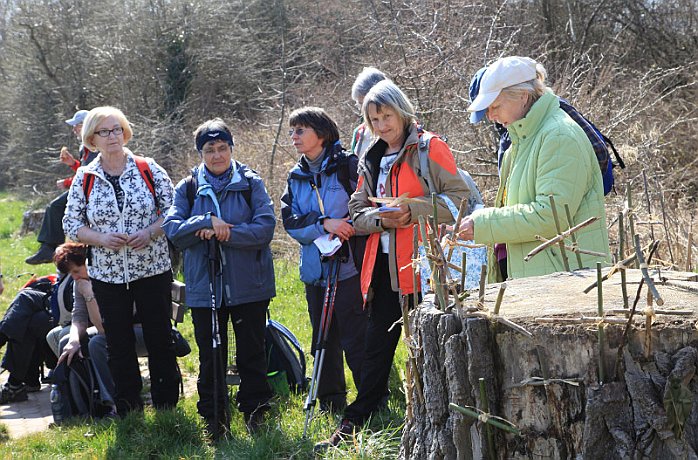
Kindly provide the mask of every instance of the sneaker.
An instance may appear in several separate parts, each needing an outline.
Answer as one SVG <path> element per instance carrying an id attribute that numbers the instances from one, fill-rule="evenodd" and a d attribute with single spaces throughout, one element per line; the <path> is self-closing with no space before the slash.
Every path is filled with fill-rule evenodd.
<path id="1" fill-rule="evenodd" d="M 6 404 L 10 402 L 19 402 L 28 400 L 26 385 L 22 384 L 17 386 L 12 385 L 7 381 L 0 389 L 0 404 Z"/>
<path id="2" fill-rule="evenodd" d="M 339 444 L 347 441 L 349 437 L 353 436 L 356 425 L 347 419 L 343 419 L 336 430 L 328 439 L 315 444 L 313 451 L 315 454 L 324 452 L 330 448 L 338 446 Z"/>
<path id="3" fill-rule="evenodd" d="M 33 255 L 25 259 L 25 263 L 32 265 L 37 265 L 47 263 L 51 263 L 53 259 L 54 251 L 55 253 L 55 247 L 46 243 L 42 243 L 38 251 Z"/>

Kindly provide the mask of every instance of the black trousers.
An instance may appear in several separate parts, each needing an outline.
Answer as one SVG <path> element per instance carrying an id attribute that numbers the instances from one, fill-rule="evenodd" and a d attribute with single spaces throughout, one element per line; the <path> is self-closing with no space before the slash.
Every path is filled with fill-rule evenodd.
<path id="1" fill-rule="evenodd" d="M 171 272 L 167 271 L 161 274 L 124 284 L 112 284 L 93 280 L 92 284 L 95 296 L 99 304 L 106 336 L 109 367 L 115 383 L 114 401 L 121 416 L 132 410 L 141 410 L 144 405 L 140 396 L 142 383 L 135 346 L 133 305 L 135 304 L 138 318 L 142 325 L 145 344 L 148 351 L 148 364 L 151 381 L 151 394 L 154 407 L 158 409 L 172 408 L 177 404 L 179 393 L 179 374 L 177 368 L 174 345 L 171 339 Z"/>
<path id="2" fill-rule="evenodd" d="M 219 350 L 220 362 L 218 379 L 219 389 L 217 396 L 218 402 L 219 420 L 229 420 L 228 401 L 228 394 L 224 371 L 227 367 L 228 339 L 228 324 L 232 321 L 236 344 L 236 362 L 241 381 L 236 398 L 238 409 L 245 414 L 250 414 L 259 407 L 265 407 L 273 394 L 267 379 L 267 370 L 265 340 L 266 312 L 270 299 L 233 306 L 223 306 L 217 310 L 218 325 L 221 342 Z M 208 308 L 190 308 L 194 327 L 195 336 L 199 351 L 200 368 L 197 383 L 199 398 L 197 405 L 199 414 L 206 419 L 212 419 L 214 415 L 214 364 L 212 330 L 212 310 Z"/>
<path id="3" fill-rule="evenodd" d="M 57 246 L 65 242 L 65 235 L 63 230 L 62 221 L 67 203 L 68 192 L 66 191 L 50 202 L 45 211 L 41 228 L 37 238 L 39 242 Z"/>
<path id="4" fill-rule="evenodd" d="M 352 373 L 355 385 L 359 389 L 361 378 L 361 372 L 364 355 L 364 346 L 367 321 L 367 313 L 363 308 L 363 303 L 360 285 L 360 275 L 338 282 L 334 305 L 334 310 L 326 343 L 324 360 L 318 388 L 318 399 L 322 402 L 328 403 L 341 410 L 346 404 L 346 385 L 344 373 L 344 356 Z M 309 314 L 313 330 L 311 352 L 315 357 L 326 288 L 306 284 L 305 288 Z"/>
<path id="5" fill-rule="evenodd" d="M 389 331 L 390 327 L 402 316 L 398 292 L 393 291 L 391 286 L 387 255 L 381 252 L 377 256 L 371 284 L 374 296 L 369 308 L 368 322 L 365 335 L 365 352 L 362 368 L 361 381 L 355 401 L 345 409 L 344 417 L 356 424 L 361 424 L 376 410 L 385 394 L 396 348 L 401 334 L 401 325 L 396 325 Z"/>

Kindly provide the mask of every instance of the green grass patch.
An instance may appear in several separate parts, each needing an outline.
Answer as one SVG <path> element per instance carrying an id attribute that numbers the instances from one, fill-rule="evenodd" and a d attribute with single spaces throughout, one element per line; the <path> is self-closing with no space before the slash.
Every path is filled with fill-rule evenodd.
<path id="1" fill-rule="evenodd" d="M 315 458 L 312 452 L 314 443 L 327 438 L 337 426 L 337 417 L 317 413 L 310 426 L 307 440 L 302 435 L 305 414 L 302 409 L 306 394 L 294 394 L 276 398 L 262 431 L 252 437 L 246 431 L 241 413 L 232 407 L 231 438 L 214 446 L 205 439 L 203 422 L 196 412 L 197 394 L 180 400 L 176 410 L 159 413 L 148 408 L 143 415 L 131 415 L 123 420 L 90 421 L 76 420 L 65 426 L 51 428 L 44 432 L 13 440 L 9 439 L 6 427 L 0 425 L 0 458 L 75 458 L 80 459 L 105 458 L 112 459 L 133 458 L 250 459 Z M 408 355 L 402 341 L 398 348 L 390 379 L 391 396 L 386 409 L 374 417 L 356 437 L 354 442 L 328 451 L 324 458 L 380 459 L 398 457 L 405 405 L 400 372 Z M 0 297 L 0 314 L 4 312 L 18 290 L 27 280 L 31 272 L 41 275 L 53 272 L 51 263 L 35 267 L 24 264 L 24 259 L 38 248 L 35 234 L 19 236 L 22 212 L 30 205 L 10 195 L 1 194 L 0 199 L 0 215 L 12 217 L 9 223 L 5 218 L 0 225 L 0 262 L 5 278 L 5 291 Z M 277 296 L 270 305 L 271 316 L 285 325 L 297 336 L 306 351 L 310 349 L 311 331 L 303 285 L 299 280 L 297 260 L 277 260 L 275 264 Z M 198 350 L 193 334 L 193 326 L 188 313 L 178 328 L 190 342 L 192 353 L 178 361 L 185 377 L 195 378 L 198 373 Z M 345 375 L 349 389 L 349 402 L 356 396 L 351 373 L 345 367 Z M 307 374 L 311 375 L 313 358 L 306 352 Z M 237 388 L 230 387 L 232 402 Z M 231 349 L 234 354 L 231 326 Z"/>

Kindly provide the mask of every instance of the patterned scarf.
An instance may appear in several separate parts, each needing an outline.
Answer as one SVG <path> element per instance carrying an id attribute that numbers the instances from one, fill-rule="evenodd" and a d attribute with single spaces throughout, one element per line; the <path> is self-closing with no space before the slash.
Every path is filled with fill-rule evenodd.
<path id="1" fill-rule="evenodd" d="M 230 182 L 232 175 L 233 165 L 232 160 L 230 166 L 223 173 L 219 175 L 215 175 L 205 166 L 205 176 L 207 180 L 212 187 L 215 193 L 217 194 L 221 193 Z"/>

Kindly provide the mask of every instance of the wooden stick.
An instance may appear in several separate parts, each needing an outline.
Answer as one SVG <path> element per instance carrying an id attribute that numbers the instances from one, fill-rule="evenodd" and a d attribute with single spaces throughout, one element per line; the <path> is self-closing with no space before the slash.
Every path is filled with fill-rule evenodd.
<path id="1" fill-rule="evenodd" d="M 657 290 L 653 281 L 649 275 L 648 268 L 647 264 L 645 262 L 641 247 L 640 246 L 640 240 L 639 235 L 635 234 L 634 237 L 635 245 L 635 249 L 641 272 L 647 286 L 650 291 L 655 299 L 657 305 L 662 306 L 664 303 L 664 301 Z"/>
<path id="2" fill-rule="evenodd" d="M 663 279 L 662 282 L 663 285 L 674 287 L 685 290 L 689 292 L 691 292 L 698 293 L 698 287 L 689 285 L 682 284 L 671 280 L 665 279 Z"/>
<path id="3" fill-rule="evenodd" d="M 561 233 L 561 228 L 555 203 L 554 196 L 551 194 L 549 197 L 550 202 L 554 221 L 557 233 L 559 236 Z M 559 239 L 559 245 L 565 271 L 571 272 L 565 247 L 564 238 Z"/>
<path id="4" fill-rule="evenodd" d="M 418 246 L 419 238 L 419 229 L 418 225 L 413 225 L 413 244 L 412 273 L 413 291 L 412 304 L 414 310 L 418 309 L 417 308 L 417 293 L 420 290 L 417 286 L 417 272 L 419 268 L 418 262 L 419 254 Z"/>
<path id="5" fill-rule="evenodd" d="M 434 232 L 437 232 L 438 218 L 438 206 L 437 197 L 436 193 L 431 192 L 431 199 L 433 210 L 433 217 L 434 223 L 433 228 Z M 438 234 L 436 239 L 440 239 L 439 238 Z"/>
<path id="6" fill-rule="evenodd" d="M 689 226 L 688 236 L 687 249 L 687 254 L 686 258 L 685 271 L 690 272 L 692 269 L 692 246 L 693 242 L 692 241 L 693 237 L 692 233 L 693 221 L 692 217 Z"/>
<path id="7" fill-rule="evenodd" d="M 539 253 L 546 248 L 563 240 L 572 233 L 573 233 L 595 222 L 599 218 L 594 216 L 589 218 L 581 223 L 570 229 L 565 231 L 560 234 L 537 247 L 527 254 L 527 256 L 523 259 L 527 262 L 531 258 Z"/>
<path id="8" fill-rule="evenodd" d="M 454 242 L 457 241 L 457 236 L 458 230 L 460 226 L 461 221 L 464 215 L 466 204 L 467 206 L 467 199 L 463 199 L 460 204 L 458 213 L 453 230 L 450 235 L 450 240 Z M 450 245 L 447 260 L 449 262 L 451 261 L 452 255 L 455 248 L 455 245 Z"/>
<path id="9" fill-rule="evenodd" d="M 667 315 L 686 316 L 690 316 L 694 314 L 694 310 L 653 310 L 653 314 L 658 315 Z M 631 313 L 628 309 L 612 309 L 607 311 L 608 314 L 621 314 L 627 316 Z M 634 314 L 645 314 L 644 310 L 643 312 L 637 312 Z"/>
<path id="10" fill-rule="evenodd" d="M 672 244 L 671 235 L 669 231 L 667 222 L 668 220 L 666 212 L 664 197 L 664 193 L 659 182 L 655 176 L 655 181 L 659 196 L 660 200 L 660 205 L 662 213 L 663 226 L 666 239 L 667 239 L 667 246 L 669 253 L 672 266 L 675 266 L 675 261 L 672 248 Z"/>
<path id="11" fill-rule="evenodd" d="M 467 276 L 466 267 L 467 263 L 466 258 L 467 257 L 465 251 L 462 255 L 461 264 L 461 277 L 460 282 L 461 288 L 461 292 L 466 292 L 466 280 Z"/>
<path id="12" fill-rule="evenodd" d="M 619 211 L 618 215 L 619 231 L 619 253 L 618 260 L 622 260 L 625 256 L 625 230 L 624 226 L 623 213 Z M 627 274 L 624 266 L 620 268 L 621 282 L 621 286 L 623 301 L 623 308 L 627 309 L 629 305 L 628 304 L 627 281 Z"/>
<path id="13" fill-rule="evenodd" d="M 652 294 L 648 289 L 647 296 L 647 308 L 643 313 L 645 316 L 645 358 L 648 359 L 651 355 L 652 343 L 651 328 L 655 315 L 653 309 Z"/>
<path id="14" fill-rule="evenodd" d="M 606 257 L 607 254 L 601 252 L 583 249 L 582 249 L 577 246 L 575 241 L 572 245 L 565 245 L 566 250 L 573 252 L 577 255 L 579 261 L 581 262 L 581 258 L 580 258 L 579 254 L 586 254 L 595 256 L 600 257 Z M 551 241 L 539 235 L 535 235 L 534 238 L 539 241 L 546 242 Z M 574 237 L 574 233 L 570 236 Z M 581 263 L 579 268 L 582 268 Z"/>
<path id="15" fill-rule="evenodd" d="M 616 271 L 620 271 L 620 269 L 626 266 L 635 260 L 638 255 L 634 254 L 633 255 L 621 261 L 614 265 L 608 273 L 602 277 L 602 282 L 610 278 Z M 582 291 L 586 294 L 589 293 L 592 289 L 596 288 L 598 280 L 589 285 Z"/>
<path id="16" fill-rule="evenodd" d="M 421 382 L 421 377 L 412 346 L 413 344 L 409 319 L 409 315 L 407 307 L 407 302 L 405 301 L 405 297 L 400 289 L 399 294 L 399 300 L 402 313 L 404 337 L 404 339 L 407 345 L 408 353 L 408 361 L 412 368 L 410 373 L 413 378 L 413 382 L 409 382 L 410 387 L 414 383 L 417 388 L 418 396 L 420 403 L 424 404 L 424 397 Z"/>
<path id="17" fill-rule="evenodd" d="M 544 323 L 557 323 L 555 322 L 574 324 L 594 324 L 598 323 L 615 324 L 626 324 L 627 320 L 623 318 L 603 317 L 590 317 L 582 315 L 581 317 L 577 318 L 551 317 L 540 317 L 534 318 L 534 321 Z"/>
<path id="18" fill-rule="evenodd" d="M 650 235 L 652 240 L 656 240 L 654 233 L 652 218 L 653 213 L 652 212 L 651 202 L 649 194 L 647 178 L 645 169 L 643 168 L 642 172 L 644 193 L 646 202 L 648 217 L 650 228 Z"/>
<path id="19" fill-rule="evenodd" d="M 429 216 L 428 218 L 432 232 L 427 232 L 428 236 L 432 255 L 436 257 L 436 261 L 434 264 L 434 271 L 433 275 L 434 279 L 434 284 L 436 295 L 440 305 L 439 304 L 441 310 L 445 311 L 449 303 L 448 290 L 443 287 L 446 285 L 446 272 L 448 272 L 447 267 L 442 266 L 444 259 L 442 259 L 440 251 L 439 252 L 440 246 L 436 237 L 435 232 L 437 231 L 436 222 L 433 216 Z"/>
<path id="20" fill-rule="evenodd" d="M 626 201 L 628 222 L 630 234 L 627 236 L 632 240 L 633 237 L 635 234 L 634 222 L 635 218 L 633 209 L 632 204 L 632 193 L 631 189 L 632 181 L 629 181 L 626 186 Z M 633 268 L 637 268 L 637 260 L 633 264 Z M 631 241 L 631 244 L 628 246 L 633 246 L 634 243 Z"/>
<path id="21" fill-rule="evenodd" d="M 500 308 L 503 298 L 503 296 L 507 286 L 505 282 L 502 282 L 500 286 L 497 297 L 494 309 L 494 313 L 495 315 L 499 315 Z"/>
<path id="22" fill-rule="evenodd" d="M 597 329 L 599 352 L 599 360 L 598 364 L 599 372 L 599 384 L 603 384 L 605 380 L 604 352 L 605 348 L 605 337 L 604 324 L 599 322 Z M 596 262 L 597 282 L 597 305 L 599 317 L 604 317 L 603 306 L 603 288 L 601 268 L 601 262 Z"/>
<path id="23" fill-rule="evenodd" d="M 481 265 L 481 270 L 479 284 L 479 295 L 478 302 L 480 306 L 484 307 L 485 301 L 485 289 L 487 273 L 487 267 L 486 263 Z"/>
<path id="24" fill-rule="evenodd" d="M 479 420 L 485 423 L 513 434 L 520 436 L 520 432 L 512 423 L 498 417 L 493 419 L 490 414 L 482 413 L 478 413 L 478 411 L 463 407 L 453 403 L 449 403 L 449 408 L 475 419 Z M 504 421 L 502 423 L 498 420 Z"/>
<path id="25" fill-rule="evenodd" d="M 488 458 L 491 460 L 496 460 L 496 454 L 493 434 L 489 424 L 485 424 L 485 428 L 487 440 L 488 448 Z M 480 401 L 483 413 L 489 413 L 489 403 L 485 386 L 485 378 L 479 378 Z"/>
<path id="26" fill-rule="evenodd" d="M 569 207 L 569 205 L 565 202 L 564 206 L 568 223 L 568 228 L 573 228 L 574 224 Z M 583 265 L 580 253 L 582 251 L 578 249 L 574 251 L 575 253 L 578 264 L 578 268 L 581 269 L 583 268 Z M 577 247 L 577 243 L 576 234 L 572 233 L 571 237 L 574 247 Z"/>

